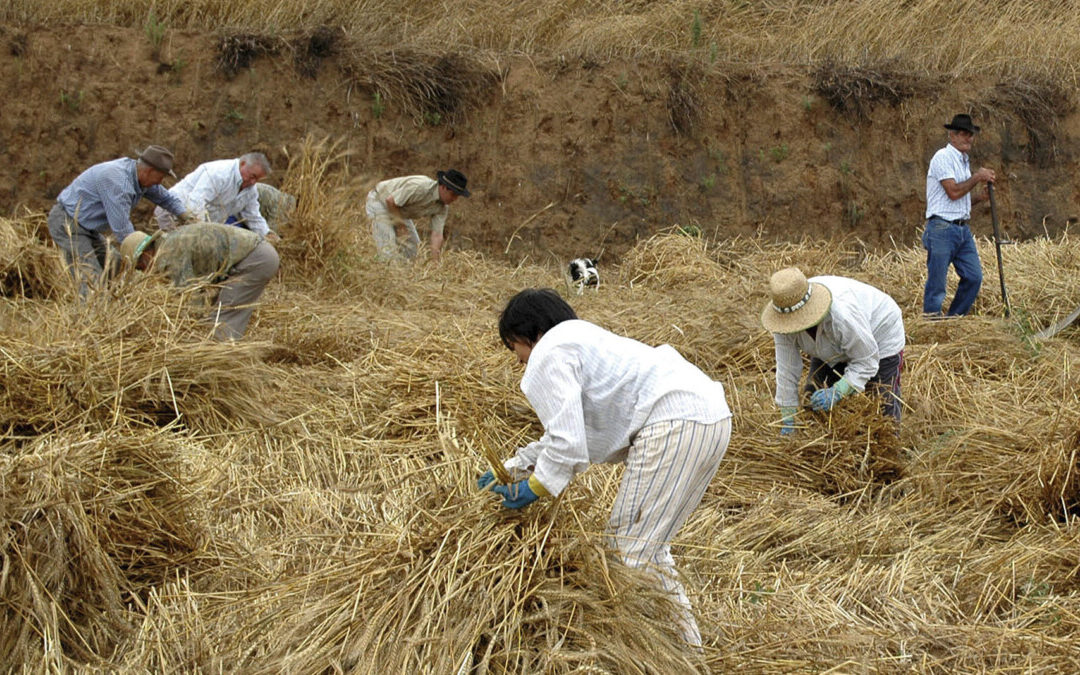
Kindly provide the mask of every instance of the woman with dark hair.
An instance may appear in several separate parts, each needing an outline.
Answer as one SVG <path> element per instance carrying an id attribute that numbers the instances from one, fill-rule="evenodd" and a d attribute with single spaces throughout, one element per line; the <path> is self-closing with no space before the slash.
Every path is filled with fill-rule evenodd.
<path id="1" fill-rule="evenodd" d="M 668 346 L 652 347 L 578 319 L 572 308 L 552 289 L 526 289 L 511 298 L 499 320 L 500 338 L 526 368 L 520 386 L 545 428 L 542 438 L 518 450 L 504 465 L 518 479 L 509 485 L 493 485 L 506 507 L 518 509 L 542 497 L 561 494 L 574 476 L 593 463 L 625 463 L 626 467 L 608 525 L 610 540 L 628 566 L 650 568 L 683 608 L 681 631 L 689 644 L 701 646 L 701 637 L 686 594 L 678 579 L 669 545 L 672 539 L 701 500 L 724 455 L 730 439 L 731 416 L 722 387 Z M 483 488 L 495 481 L 490 471 L 477 481 Z"/>

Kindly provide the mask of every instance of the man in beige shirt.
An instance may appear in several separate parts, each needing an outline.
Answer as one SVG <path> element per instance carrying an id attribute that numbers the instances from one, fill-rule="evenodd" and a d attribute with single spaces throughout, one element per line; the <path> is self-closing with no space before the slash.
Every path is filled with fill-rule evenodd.
<path id="1" fill-rule="evenodd" d="M 367 197 L 366 212 L 371 222 L 378 258 L 382 260 L 410 260 L 416 257 L 420 241 L 413 219 L 423 217 L 430 217 L 430 236 L 431 256 L 433 261 L 438 261 L 444 241 L 444 228 L 449 206 L 460 196 L 469 197 L 466 177 L 457 170 L 452 169 L 446 172 L 438 171 L 436 179 L 421 175 L 407 176 L 385 180 L 377 184 Z"/>

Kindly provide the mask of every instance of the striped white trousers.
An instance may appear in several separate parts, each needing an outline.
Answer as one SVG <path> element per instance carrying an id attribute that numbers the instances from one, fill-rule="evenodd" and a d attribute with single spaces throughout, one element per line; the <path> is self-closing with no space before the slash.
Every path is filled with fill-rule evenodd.
<path id="1" fill-rule="evenodd" d="M 636 568 L 648 568 L 656 574 L 664 589 L 672 593 L 683 610 L 680 627 L 687 642 L 694 646 L 701 646 L 701 636 L 684 588 L 678 578 L 669 544 L 689 516 L 699 504 L 725 453 L 730 440 L 731 422 L 729 418 L 716 423 L 708 424 L 679 420 L 661 422 L 644 427 L 634 438 L 628 451 L 625 470 L 608 525 L 609 538 L 627 565 Z"/>

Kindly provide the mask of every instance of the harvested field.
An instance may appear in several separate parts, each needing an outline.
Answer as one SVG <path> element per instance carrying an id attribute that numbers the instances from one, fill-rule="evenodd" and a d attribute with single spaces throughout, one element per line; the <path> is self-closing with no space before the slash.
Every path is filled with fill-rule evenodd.
<path id="1" fill-rule="evenodd" d="M 319 225 L 323 240 L 348 256 L 315 255 L 302 237 L 282 242 L 282 276 L 271 285 L 244 343 L 210 344 L 190 302 L 146 278 L 125 278 L 81 307 L 55 276 L 55 248 L 39 243 L 35 220 L 0 221 L 0 259 L 8 261 L 0 318 L 0 553 L 0 651 L 3 670 L 159 672 L 555 673 L 802 672 L 1068 672 L 1080 669 L 1080 406 L 1077 401 L 1080 328 L 1041 343 L 1031 336 L 1079 303 L 1080 243 L 1069 237 L 1020 243 L 1005 254 L 1014 317 L 1003 320 L 991 266 L 975 317 L 934 323 L 919 318 L 924 253 L 914 247 L 870 253 L 855 242 L 772 243 L 759 238 L 710 241 L 671 230 L 641 242 L 616 265 L 606 266 L 600 290 L 571 294 L 558 265 L 509 264 L 453 249 L 440 265 L 376 266 L 371 243 L 354 228 Z M 495 321 L 506 298 L 527 286 L 555 286 L 585 319 L 653 344 L 667 342 L 724 384 L 736 418 L 731 447 L 705 499 L 678 538 L 675 552 L 708 646 L 699 657 L 680 644 L 669 601 L 604 551 L 602 532 L 621 471 L 598 465 L 577 478 L 562 498 L 510 514 L 474 485 L 489 452 L 504 456 L 540 430 L 517 385 L 521 370 L 498 340 Z M 780 439 L 772 396 L 773 343 L 757 322 L 769 272 L 787 264 L 863 279 L 893 293 L 906 315 L 905 419 L 896 439 L 861 397 L 845 401 L 832 416 L 809 417 L 794 439 Z M 333 208 L 298 214 L 295 232 L 310 232 Z"/>

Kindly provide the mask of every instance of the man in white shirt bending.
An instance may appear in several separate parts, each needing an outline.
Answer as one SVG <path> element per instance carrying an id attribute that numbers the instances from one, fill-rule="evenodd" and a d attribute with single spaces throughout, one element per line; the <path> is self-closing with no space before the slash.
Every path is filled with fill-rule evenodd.
<path id="1" fill-rule="evenodd" d="M 669 544 L 701 500 L 724 455 L 730 439 L 731 417 L 723 388 L 669 346 L 652 347 L 578 319 L 572 308 L 552 289 L 526 289 L 511 298 L 499 319 L 500 338 L 526 368 L 520 386 L 545 428 L 542 437 L 520 449 L 503 465 L 518 477 L 516 482 L 491 488 L 503 497 L 503 507 L 518 509 L 544 496 L 559 495 L 576 475 L 595 463 L 626 463 L 608 526 L 610 540 L 628 566 L 651 570 L 680 605 L 679 629 L 687 643 L 700 648 L 701 638 L 687 595 L 677 576 Z M 494 476 L 488 471 L 477 481 L 482 488 L 494 483 Z"/>
<path id="2" fill-rule="evenodd" d="M 960 277 L 957 291 L 947 312 L 949 316 L 967 315 L 976 299 L 982 282 L 981 264 L 970 226 L 971 206 L 989 198 L 985 188 L 973 196 L 972 191 L 981 183 L 993 183 L 995 175 L 991 169 L 981 167 L 972 175 L 968 156 L 979 128 L 968 114 L 957 114 L 944 128 L 948 130 L 948 144 L 936 152 L 930 163 L 926 180 L 926 223 L 921 242 L 927 251 L 927 280 L 924 290 L 923 313 L 932 316 L 940 316 L 946 292 L 946 280 L 950 263 Z"/>
<path id="3" fill-rule="evenodd" d="M 171 193 L 181 200 L 191 215 L 205 222 L 225 223 L 230 216 L 234 216 L 248 229 L 274 243 L 279 237 L 272 232 L 260 211 L 257 184 L 271 173 L 270 162 L 263 153 L 251 152 L 234 159 L 216 160 L 201 164 L 170 189 Z M 154 213 L 158 220 L 159 228 L 166 231 L 174 230 L 177 222 L 165 209 L 157 208 Z"/>
<path id="4" fill-rule="evenodd" d="M 883 398 L 883 413 L 901 421 L 900 383 L 905 335 L 901 310 L 892 298 L 877 288 L 853 279 L 835 276 L 820 276 L 809 279 L 797 268 L 786 268 L 772 275 L 769 286 L 771 299 L 762 310 L 761 322 L 773 334 L 776 363 L 776 402 L 782 413 L 781 435 L 794 434 L 799 401 L 798 385 L 802 372 L 802 352 L 812 357 L 806 389 L 810 394 L 810 408 L 828 412 L 842 398 L 869 388 Z"/>

